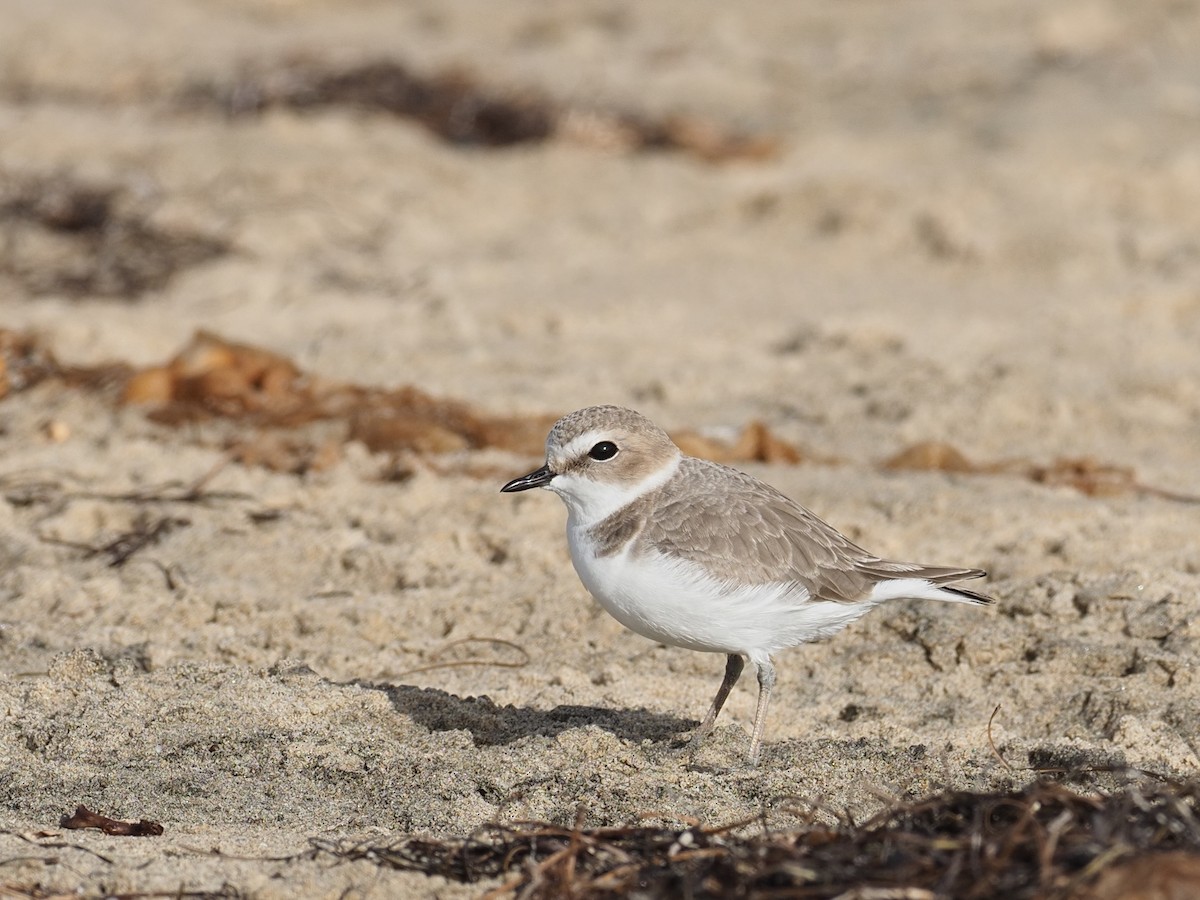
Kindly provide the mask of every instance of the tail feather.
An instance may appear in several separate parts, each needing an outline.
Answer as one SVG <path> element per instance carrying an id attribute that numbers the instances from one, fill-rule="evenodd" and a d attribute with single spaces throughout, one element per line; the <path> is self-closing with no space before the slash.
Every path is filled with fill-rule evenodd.
<path id="1" fill-rule="evenodd" d="M 900 578 L 919 578 L 937 584 L 984 577 L 987 573 L 982 569 L 925 565 L 872 558 L 854 561 L 854 566 L 858 571 L 881 580 Z"/>
<path id="2" fill-rule="evenodd" d="M 954 585 L 958 581 L 985 577 L 987 573 L 982 569 L 932 566 L 878 559 L 868 559 L 855 562 L 855 568 L 862 573 L 879 580 L 875 588 L 882 593 L 892 596 L 901 596 L 898 581 L 907 585 L 922 581 L 932 591 L 919 591 L 913 596 L 983 605 L 989 605 L 995 602 L 993 598 L 984 594 Z M 885 588 L 881 587 L 888 582 L 894 583 Z"/>
<path id="3" fill-rule="evenodd" d="M 980 605 L 990 605 L 994 603 L 995 599 L 989 596 L 963 588 L 954 586 L 945 586 L 940 589 L 945 592 L 957 595 L 969 602 Z"/>

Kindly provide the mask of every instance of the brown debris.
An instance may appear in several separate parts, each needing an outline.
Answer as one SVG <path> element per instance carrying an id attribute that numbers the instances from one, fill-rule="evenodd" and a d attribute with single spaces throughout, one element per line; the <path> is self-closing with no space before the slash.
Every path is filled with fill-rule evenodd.
<path id="1" fill-rule="evenodd" d="M 796 464 L 813 460 L 805 452 L 777 437 L 761 421 L 755 420 L 747 424 L 732 443 L 722 441 L 693 430 L 685 430 L 671 434 L 672 438 L 684 453 L 722 463 L 753 462 Z"/>
<path id="2" fill-rule="evenodd" d="M 384 389 L 326 382 L 305 373 L 289 359 L 250 345 L 230 342 L 203 330 L 167 364 L 138 371 L 126 381 L 122 402 L 150 407 L 148 414 L 155 422 L 172 425 L 217 418 L 248 422 L 261 429 L 289 429 L 317 421 L 344 422 L 344 439 L 360 441 L 372 452 L 434 454 L 489 448 L 534 456 L 542 453 L 545 437 L 556 416 L 488 416 L 464 402 L 434 397 L 412 386 Z M 228 445 L 234 458 L 249 465 L 263 465 L 276 471 L 301 472 L 327 467 L 337 461 L 337 449 L 328 440 L 318 445 L 300 438 L 286 438 L 265 430 L 253 438 L 238 437 Z M 674 436 L 686 452 L 725 462 L 753 461 L 797 463 L 809 458 L 797 448 L 774 435 L 762 422 L 748 424 L 732 444 L 686 430 Z"/>
<path id="3" fill-rule="evenodd" d="M 637 113 L 617 113 L 601 110 L 582 110 L 564 109 L 556 120 L 555 135 L 573 143 L 610 151 L 632 152 L 657 150 L 687 153 L 705 162 L 718 163 L 729 161 L 765 161 L 777 156 L 780 147 L 775 139 L 764 135 L 748 135 L 736 133 L 710 120 L 694 115 L 676 114 L 657 121 Z"/>
<path id="4" fill-rule="evenodd" d="M 0 328 L 0 400 L 12 393 L 16 393 L 34 386 L 47 378 L 55 377 L 62 372 L 62 368 L 52 354 L 33 335 L 16 332 L 6 328 Z"/>
<path id="5" fill-rule="evenodd" d="M 118 384 L 121 403 L 145 407 L 151 420 L 171 426 L 216 419 L 255 427 L 256 434 L 234 433 L 221 444 L 233 461 L 295 474 L 328 469 L 340 460 L 345 441 L 360 441 L 373 453 L 433 455 L 490 448 L 539 457 L 555 415 L 495 416 L 480 411 L 466 402 L 434 397 L 413 386 L 385 389 L 327 381 L 305 372 L 289 358 L 250 344 L 232 342 L 203 329 L 167 363 L 134 371 L 127 366 L 70 367 L 62 365 L 35 337 L 0 328 L 0 398 L 50 379 L 97 389 Z M 1200 497 L 1146 485 L 1138 481 L 1132 468 L 1102 463 L 1090 457 L 1061 457 L 1046 465 L 1022 459 L 977 463 L 949 443 L 930 441 L 914 444 L 880 463 L 881 469 L 1015 475 L 1041 484 L 1068 486 L 1089 496 L 1149 495 L 1180 502 L 1200 503 Z M 724 463 L 840 463 L 837 457 L 816 456 L 780 438 L 758 420 L 749 422 L 731 442 L 693 430 L 681 430 L 671 435 L 685 453 Z M 489 467 L 465 463 L 454 466 L 427 466 L 438 474 L 492 471 Z M 410 461 L 396 460 L 384 477 L 408 478 L 413 471 Z M 313 423 L 328 423 L 335 431 L 313 436 L 296 430 Z M 47 436 L 66 435 L 61 426 Z"/>
<path id="6" fill-rule="evenodd" d="M 0 275 L 8 275 L 33 295 L 108 296 L 132 298 L 167 285 L 177 272 L 226 253 L 230 249 L 225 242 L 196 234 L 168 230 L 152 224 L 146 201 L 136 200 L 120 186 L 83 181 L 65 172 L 51 176 L 0 174 Z"/>
<path id="7" fill-rule="evenodd" d="M 315 443 L 300 437 L 285 437 L 272 430 L 293 429 L 313 422 L 341 422 L 344 430 L 341 440 L 358 440 L 374 452 L 431 454 L 490 447 L 531 454 L 539 453 L 553 417 L 499 417 L 482 414 L 464 402 L 436 398 L 412 386 L 384 389 L 327 382 L 304 373 L 292 360 L 251 345 L 231 342 L 203 330 L 167 364 L 138 371 L 127 380 L 122 395 L 123 403 L 149 407 L 148 417 L 163 424 L 175 425 L 218 418 L 249 423 L 261 430 L 254 438 L 237 437 L 227 445 L 234 459 L 249 465 L 263 465 L 276 471 L 301 472 L 331 467 L 340 456 L 340 441 L 325 440 Z"/>
<path id="8" fill-rule="evenodd" d="M 390 451 L 402 449 L 425 453 L 442 453 L 493 445 L 502 437 L 503 429 L 492 427 L 501 420 L 492 420 L 478 413 L 466 403 L 435 398 L 414 387 L 408 386 L 392 390 L 364 389 L 359 403 L 350 411 L 349 438 L 363 442 L 373 452 Z"/>
<path id="9" fill-rule="evenodd" d="M 58 380 L 67 384 L 94 388 L 124 381 L 129 375 L 130 367 L 120 364 L 111 364 L 92 367 L 80 367 L 61 364 L 53 354 L 36 335 L 0 327 L 0 401 L 9 395 L 33 388 L 46 381 Z"/>
<path id="10" fill-rule="evenodd" d="M 1131 494 L 1156 496 L 1181 502 L 1200 503 L 1200 496 L 1185 494 L 1143 484 L 1137 478 L 1134 468 L 1102 463 L 1090 457 L 1061 457 L 1048 464 L 1038 464 L 1026 459 L 1013 459 L 982 463 L 972 461 L 953 446 L 942 442 L 930 441 L 912 445 L 882 462 L 881 467 L 886 470 L 942 471 L 975 474 L 1009 474 L 1019 476 L 1040 484 L 1070 487 L 1088 496 L 1109 497 Z"/>
<path id="11" fill-rule="evenodd" d="M 313 409 L 317 401 L 315 384 L 302 377 L 298 367 L 286 358 L 255 346 L 227 341 L 209 332 L 199 331 L 189 344 L 165 365 L 141 370 L 127 380 L 121 398 L 123 403 L 157 407 L 149 415 L 154 420 L 173 425 L 216 417 L 237 418 L 262 418 L 269 423 L 292 422 L 299 424 L 322 416 Z"/>
<path id="12" fill-rule="evenodd" d="M 274 432 L 265 432 L 250 440 L 235 440 L 228 445 L 230 459 L 248 467 L 262 467 L 272 471 L 299 475 L 304 473 L 325 471 L 336 465 L 342 458 L 342 448 L 340 443 L 332 440 L 317 444 L 297 438 L 290 438 Z"/>
<path id="13" fill-rule="evenodd" d="M 487 826 L 463 841 L 408 837 L 391 843 L 312 841 L 317 851 L 344 860 L 365 860 L 383 867 L 420 871 L 470 883 L 489 877 L 507 879 L 488 896 L 604 898 L 621 896 L 758 897 L 953 897 L 965 900 L 1002 897 L 1019 900 L 1066 898 L 1162 900 L 1193 895 L 1200 848 L 1200 782 L 1135 782 L 1110 795 L 1079 794 L 1057 782 L 1039 781 L 1018 792 L 949 792 L 910 802 L 901 802 L 860 826 L 846 820 L 833 827 L 811 825 L 794 830 L 753 830 L 732 826 L 566 828 L 543 823 Z M 1145 893 L 1113 893 L 1129 883 Z M 811 809 L 792 811 L 805 819 Z"/>
<path id="14" fill-rule="evenodd" d="M 160 836 L 165 831 L 160 823 L 144 819 L 134 822 L 116 820 L 89 810 L 84 805 L 78 805 L 73 815 L 63 817 L 60 826 L 69 829 L 78 829 L 97 828 L 110 835 L 121 836 Z"/>
<path id="15" fill-rule="evenodd" d="M 912 445 L 882 463 L 882 468 L 890 470 L 910 470 L 960 472 L 974 472 L 978 470 L 963 454 L 950 444 L 934 441 L 928 441 Z"/>
<path id="16" fill-rule="evenodd" d="M 1060 485 L 1073 488 L 1089 496 L 1115 496 L 1131 492 L 1151 490 L 1138 484 L 1133 468 L 1102 463 L 1090 457 L 1072 458 L 1061 457 L 1048 465 L 1027 464 L 1023 472 L 1034 482 L 1054 486 Z"/>
<path id="17" fill-rule="evenodd" d="M 689 153 L 707 162 L 766 159 L 776 154 L 779 145 L 772 138 L 739 134 L 698 116 L 677 115 L 658 120 L 638 113 L 567 107 L 534 90 L 505 90 L 489 86 L 463 68 L 424 76 L 393 60 L 382 59 L 342 68 L 329 68 L 311 60 L 294 60 L 274 70 L 245 73 L 229 87 L 199 86 L 189 90 L 185 99 L 191 102 L 217 102 L 232 114 L 252 114 L 274 107 L 305 109 L 333 106 L 350 106 L 414 120 L 442 139 L 459 146 L 501 147 L 560 138 L 608 150 L 631 151 L 665 150 Z"/>

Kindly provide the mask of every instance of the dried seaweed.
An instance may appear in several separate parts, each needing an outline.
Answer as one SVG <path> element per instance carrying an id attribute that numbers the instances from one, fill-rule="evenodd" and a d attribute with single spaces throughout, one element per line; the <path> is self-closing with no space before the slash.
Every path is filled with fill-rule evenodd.
<path id="1" fill-rule="evenodd" d="M 1177 492 L 1141 483 L 1132 467 L 1103 463 L 1091 457 L 1060 457 L 1046 465 L 1023 459 L 1012 459 L 981 463 L 970 460 L 957 448 L 943 442 L 928 441 L 911 445 L 880 464 L 887 470 L 943 471 L 973 474 L 1006 474 L 1019 476 L 1040 484 L 1069 487 L 1089 496 L 1108 497 L 1129 494 L 1149 495 L 1185 503 L 1200 503 L 1200 496 Z"/>
<path id="2" fill-rule="evenodd" d="M 483 414 L 465 402 L 436 398 L 413 386 L 386 389 L 331 382 L 307 374 L 287 358 L 247 344 L 230 342 L 203 330 L 166 364 L 137 371 L 128 380 L 121 395 L 124 403 L 147 407 L 150 419 L 172 426 L 220 418 L 239 421 L 259 430 L 253 438 L 237 437 L 228 447 L 233 457 L 249 464 L 261 464 L 277 470 L 297 472 L 329 466 L 338 459 L 337 447 L 326 439 L 316 446 L 301 439 L 284 439 L 273 432 L 325 421 L 343 424 L 342 440 L 358 440 L 374 452 L 437 453 L 491 447 L 532 454 L 540 452 L 546 432 L 555 417 L 506 417 Z"/>
<path id="3" fill-rule="evenodd" d="M 402 481 L 415 473 L 413 455 L 419 457 L 491 448 L 532 456 L 540 455 L 555 415 L 496 416 L 463 401 L 432 396 L 412 385 L 388 389 L 329 381 L 306 372 L 285 356 L 248 344 L 229 341 L 202 330 L 168 362 L 136 371 L 120 364 L 87 368 L 64 366 L 33 336 L 0 328 L 0 398 L 51 378 L 96 389 L 118 386 L 122 404 L 142 406 L 153 421 L 173 426 L 219 419 L 239 426 L 221 445 L 229 460 L 296 474 L 327 469 L 340 461 L 344 442 L 359 441 L 373 452 L 393 455 L 381 478 Z M 1131 467 L 1103 463 L 1090 457 L 1062 457 L 1044 465 L 1023 458 L 977 463 L 950 444 L 928 440 L 911 446 L 878 464 L 885 470 L 918 470 L 1017 476 L 1042 484 L 1069 487 L 1090 496 L 1145 495 L 1186 503 L 1200 503 L 1199 496 L 1143 484 Z M 763 422 L 751 421 L 729 441 L 687 428 L 671 435 L 686 453 L 726 463 L 754 462 L 839 464 L 838 457 L 816 455 L 778 437 Z M 504 475 L 488 463 L 461 459 L 450 463 L 424 462 L 428 471 L 498 478 Z M 328 423 L 324 431 L 314 434 L 300 430 L 316 423 Z"/>
<path id="4" fill-rule="evenodd" d="M 326 66 L 312 60 L 293 60 L 275 68 L 246 69 L 231 85 L 196 85 L 185 92 L 184 101 L 192 105 L 216 103 L 232 115 L 255 114 L 276 106 L 299 110 L 343 105 L 415 120 L 441 139 L 458 146 L 503 147 L 560 138 L 604 149 L 626 151 L 661 150 L 685 152 L 709 162 L 768 158 L 777 152 L 777 143 L 773 138 L 739 133 L 697 116 L 677 115 L 659 119 L 636 112 L 572 107 L 557 102 L 538 91 L 505 89 L 483 83 L 479 78 L 462 68 L 431 75 L 419 74 L 400 61 L 381 59 L 339 68 Z"/>
<path id="5" fill-rule="evenodd" d="M 205 262 L 230 251 L 226 242 L 204 235 L 165 228 L 153 223 L 145 201 L 136 199 L 122 186 L 85 181 L 65 172 L 48 176 L 0 174 L 0 274 L 11 277 L 33 295 L 60 294 L 74 297 L 101 296 L 133 298 L 165 286 L 179 271 Z"/>
<path id="6" fill-rule="evenodd" d="M 134 822 L 118 820 L 93 812 L 83 805 L 78 805 L 73 815 L 63 817 L 60 823 L 62 827 L 69 829 L 81 829 L 96 828 L 109 835 L 120 836 L 161 836 L 164 830 L 162 825 L 157 822 L 144 819 Z"/>
<path id="7" fill-rule="evenodd" d="M 100 386 L 122 381 L 129 376 L 131 368 L 121 364 L 81 367 L 61 364 L 50 350 L 33 334 L 0 327 L 0 399 L 32 388 L 48 380 L 58 380 L 68 384 L 87 386 Z"/>
<path id="8" fill-rule="evenodd" d="M 809 461 L 835 462 L 831 459 L 818 458 L 779 438 L 762 422 L 756 420 L 747 424 L 733 441 L 723 441 L 693 430 L 684 430 L 672 433 L 672 439 L 687 454 L 725 463 L 750 461 L 772 463 L 796 464 Z"/>
<path id="9" fill-rule="evenodd" d="M 344 860 L 364 860 L 382 867 L 419 871 L 470 883 L 485 879 L 506 879 L 490 896 L 603 898 L 633 895 L 708 898 L 792 897 L 803 898 L 867 897 L 992 898 L 1047 900 L 1080 896 L 1088 885 L 1123 884 L 1122 869 L 1152 860 L 1172 860 L 1155 871 L 1179 874 L 1180 883 L 1165 882 L 1168 889 L 1187 888 L 1200 862 L 1200 783 L 1136 780 L 1111 795 L 1081 794 L 1052 781 L 1038 781 L 1019 791 L 990 793 L 950 792 L 896 805 L 859 826 L 845 820 L 833 827 L 811 825 L 798 830 L 754 830 L 731 826 L 566 828 L 543 823 L 493 824 L 460 841 L 410 837 L 388 843 L 313 840 L 316 851 Z M 1124 895 L 1091 893 L 1093 897 L 1113 898 Z"/>
<path id="10" fill-rule="evenodd" d="M 137 371 L 127 381 L 121 396 L 124 403 L 147 406 L 150 419 L 169 426 L 220 418 L 251 424 L 260 431 L 251 438 L 238 437 L 227 446 L 234 460 L 295 473 L 326 468 L 339 460 L 339 446 L 327 439 L 318 445 L 299 437 L 283 437 L 277 431 L 322 421 L 339 421 L 345 424 L 344 440 L 358 440 L 373 452 L 432 454 L 491 448 L 532 455 L 540 454 L 554 415 L 514 417 L 489 415 L 464 402 L 432 396 L 413 386 L 385 389 L 329 382 L 304 372 L 289 359 L 251 345 L 227 341 L 214 334 L 200 330 L 190 343 L 165 364 Z M 749 461 L 797 463 L 812 457 L 774 435 L 762 422 L 750 422 L 730 443 L 686 429 L 673 435 L 686 452 L 726 462 Z"/>

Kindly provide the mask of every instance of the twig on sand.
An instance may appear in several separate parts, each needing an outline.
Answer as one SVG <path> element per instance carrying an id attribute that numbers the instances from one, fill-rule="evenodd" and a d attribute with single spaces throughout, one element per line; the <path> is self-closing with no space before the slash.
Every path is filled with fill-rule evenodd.
<path id="1" fill-rule="evenodd" d="M 164 516 L 153 518 L 141 516 L 130 530 L 103 544 L 93 545 L 50 537 L 42 537 L 43 541 L 85 551 L 85 559 L 105 554 L 109 557 L 108 566 L 112 568 L 121 568 L 136 554 L 143 549 L 156 543 L 172 531 L 190 525 L 190 520 L 178 517 Z"/>
<path id="2" fill-rule="evenodd" d="M 1005 769 L 1011 773 L 1015 771 L 1013 767 L 1004 757 L 998 749 L 994 741 L 992 731 L 993 721 L 1001 708 L 1001 704 L 997 704 L 989 717 L 987 725 L 987 740 L 992 753 Z"/>
<path id="3" fill-rule="evenodd" d="M 83 805 L 78 805 L 73 815 L 63 817 L 60 823 L 63 828 L 74 829 L 96 828 L 107 834 L 117 836 L 161 836 L 164 830 L 160 823 L 144 819 L 134 822 L 118 820 L 93 812 Z"/>
<path id="4" fill-rule="evenodd" d="M 473 666 L 487 666 L 505 668 L 521 668 L 529 664 L 531 658 L 528 652 L 518 644 L 504 639 L 493 638 L 468 637 L 450 642 L 433 654 L 432 658 L 436 659 L 452 648 L 470 643 L 483 643 L 508 647 L 520 654 L 521 659 L 513 661 L 474 658 L 470 659 L 441 662 L 437 662 L 403 671 L 397 674 L 397 678 L 439 669 Z"/>

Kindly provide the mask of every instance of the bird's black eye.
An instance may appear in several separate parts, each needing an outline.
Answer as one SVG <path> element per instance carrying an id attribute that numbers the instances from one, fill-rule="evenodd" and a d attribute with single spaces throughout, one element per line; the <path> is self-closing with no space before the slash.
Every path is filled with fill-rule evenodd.
<path id="1" fill-rule="evenodd" d="M 613 458 L 618 452 L 618 447 L 613 443 L 609 441 L 601 441 L 592 447 L 588 454 L 591 459 L 599 461 L 605 461 Z"/>

